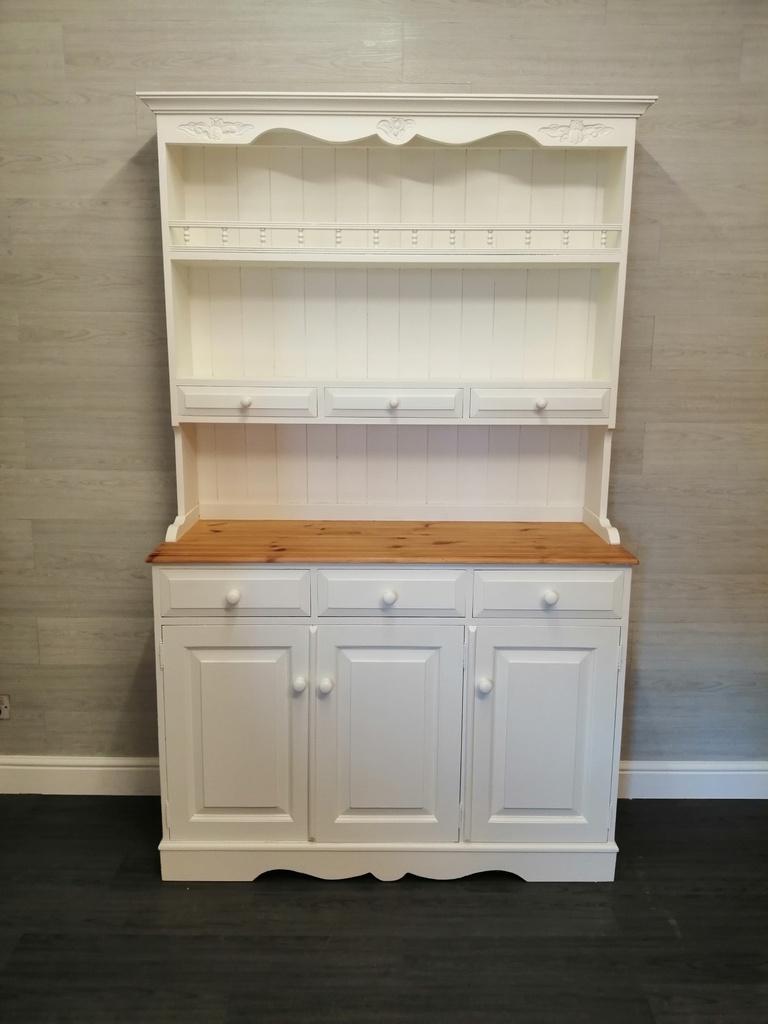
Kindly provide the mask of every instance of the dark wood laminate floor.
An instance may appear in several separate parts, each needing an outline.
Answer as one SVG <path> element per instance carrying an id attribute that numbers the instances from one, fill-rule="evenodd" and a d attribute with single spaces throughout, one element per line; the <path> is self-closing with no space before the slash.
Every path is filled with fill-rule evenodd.
<path id="1" fill-rule="evenodd" d="M 163 1024 L 169 1022 L 216 1024 L 394 1024 L 768 1024 L 768 801 L 621 801 L 618 830 L 621 852 L 616 882 L 602 884 L 528 884 L 496 872 L 444 883 L 410 877 L 391 884 L 364 878 L 329 883 L 278 871 L 252 883 L 161 883 L 156 850 L 160 829 L 158 799 L 1 796 L 0 801 L 0 1021 L 15 1024 Z"/>

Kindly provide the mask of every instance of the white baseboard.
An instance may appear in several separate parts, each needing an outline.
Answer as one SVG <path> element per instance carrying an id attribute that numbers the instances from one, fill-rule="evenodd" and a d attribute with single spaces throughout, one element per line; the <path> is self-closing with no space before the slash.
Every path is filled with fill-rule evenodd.
<path id="1" fill-rule="evenodd" d="M 0 793 L 12 794 L 79 795 L 153 795 L 160 793 L 158 758 L 99 757 L 11 756 L 0 756 Z"/>
<path id="2" fill-rule="evenodd" d="M 12 794 L 87 795 L 155 795 L 159 793 L 159 767 L 157 758 L 14 756 L 0 756 L 0 793 Z M 674 761 L 625 761 L 620 764 L 619 797 L 631 799 L 768 799 L 768 761 L 720 761 L 698 762 Z"/>
<path id="3" fill-rule="evenodd" d="M 703 762 L 673 761 L 625 761 L 620 764 L 619 787 L 619 798 L 638 799 L 768 799 L 768 761 L 709 761 Z"/>

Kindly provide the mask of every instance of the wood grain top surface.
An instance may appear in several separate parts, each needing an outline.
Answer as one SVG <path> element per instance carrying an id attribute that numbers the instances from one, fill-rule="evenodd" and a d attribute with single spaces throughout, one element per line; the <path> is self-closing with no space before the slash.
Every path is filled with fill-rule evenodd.
<path id="1" fill-rule="evenodd" d="M 161 543 L 146 559 L 153 564 L 285 563 L 436 564 L 472 563 L 483 564 L 637 565 L 637 558 L 621 546 L 606 543 L 583 523 L 473 522 L 424 521 L 420 522 L 368 521 L 200 520 L 177 541 Z"/>

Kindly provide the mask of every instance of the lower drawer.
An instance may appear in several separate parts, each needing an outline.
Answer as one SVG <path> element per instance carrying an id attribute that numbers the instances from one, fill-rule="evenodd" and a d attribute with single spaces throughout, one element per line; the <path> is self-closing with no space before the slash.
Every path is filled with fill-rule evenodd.
<path id="1" fill-rule="evenodd" d="M 365 569 L 343 570 L 328 569 L 318 571 L 318 615 L 461 616 L 465 610 L 466 573 L 461 570 L 369 570 Z"/>
<path id="2" fill-rule="evenodd" d="M 175 568 L 171 569 L 156 569 L 155 587 L 157 604 L 162 615 L 285 615 L 306 616 L 310 615 L 310 572 L 305 569 L 281 569 L 269 570 L 249 569 L 220 571 L 215 569 Z"/>
<path id="3" fill-rule="evenodd" d="M 554 571 L 528 570 L 476 570 L 474 574 L 473 612 L 476 617 L 526 616 L 543 612 L 552 617 L 597 617 L 616 618 L 622 616 L 624 589 L 624 573 L 619 570 L 560 570 Z"/>

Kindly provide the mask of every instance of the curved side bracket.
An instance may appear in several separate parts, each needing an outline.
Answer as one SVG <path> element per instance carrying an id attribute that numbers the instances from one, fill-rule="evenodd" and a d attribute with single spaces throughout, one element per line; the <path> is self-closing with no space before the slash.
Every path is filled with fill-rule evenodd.
<path id="1" fill-rule="evenodd" d="M 612 525 L 609 519 L 605 517 L 600 517 L 596 515 L 588 509 L 584 509 L 583 518 L 583 522 L 599 536 L 608 543 L 617 545 L 621 543 L 618 529 Z"/>
<path id="2" fill-rule="evenodd" d="M 166 532 L 165 541 L 170 542 L 179 540 L 200 518 L 200 511 L 199 506 L 194 506 L 196 507 L 185 514 L 178 515 L 169 526 Z"/>

